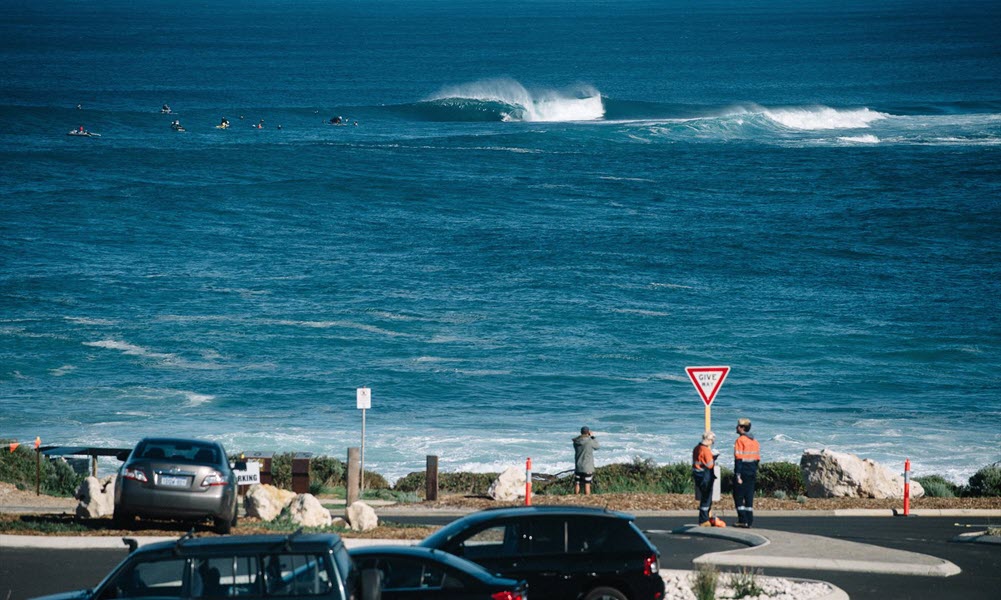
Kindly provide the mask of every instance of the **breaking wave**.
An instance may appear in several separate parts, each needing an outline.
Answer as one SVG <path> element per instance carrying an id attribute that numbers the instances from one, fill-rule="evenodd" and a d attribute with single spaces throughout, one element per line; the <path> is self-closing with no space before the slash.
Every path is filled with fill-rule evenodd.
<path id="1" fill-rule="evenodd" d="M 413 112 L 430 120 L 558 122 L 598 120 L 604 118 L 605 110 L 601 94 L 591 86 L 580 86 L 574 89 L 560 91 L 551 89 L 530 91 L 518 82 L 511 79 L 490 79 L 444 88 L 423 101 L 409 106 Z"/>
<path id="2" fill-rule="evenodd" d="M 824 106 L 807 108 L 765 109 L 761 113 L 768 118 L 788 128 L 802 130 L 856 129 L 869 127 L 870 123 L 891 116 L 868 108 L 840 110 Z"/>

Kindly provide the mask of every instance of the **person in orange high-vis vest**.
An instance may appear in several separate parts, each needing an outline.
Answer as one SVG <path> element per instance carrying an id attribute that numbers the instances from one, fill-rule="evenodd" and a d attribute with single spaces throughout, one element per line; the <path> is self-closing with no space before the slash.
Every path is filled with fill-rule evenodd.
<path id="1" fill-rule="evenodd" d="M 736 428 L 738 437 L 734 445 L 734 459 L 735 457 L 733 495 L 738 517 L 737 527 L 750 528 L 753 522 L 753 500 L 756 477 L 760 460 L 760 443 L 750 434 L 751 422 L 746 418 L 740 418 Z"/>
<path id="2" fill-rule="evenodd" d="M 715 440 L 715 434 L 708 430 L 702 436 L 702 440 L 693 450 L 692 468 L 694 481 L 700 498 L 698 521 L 700 526 L 711 526 L 710 515 L 712 504 L 714 473 L 715 460 L 712 451 L 712 446 Z"/>

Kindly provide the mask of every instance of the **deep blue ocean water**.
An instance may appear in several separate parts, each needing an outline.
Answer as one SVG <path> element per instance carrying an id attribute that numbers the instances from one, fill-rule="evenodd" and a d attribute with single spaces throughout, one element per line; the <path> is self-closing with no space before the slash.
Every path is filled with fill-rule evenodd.
<path id="1" fill-rule="evenodd" d="M 355 387 L 371 386 L 374 406 L 367 414 L 366 465 L 393 477 L 423 468 L 425 454 L 438 454 L 444 469 L 494 470 L 532 458 L 537 472 L 572 468 L 571 437 L 586 423 L 601 436 L 598 464 L 648 457 L 660 462 L 685 461 L 703 426 L 703 408 L 684 366 L 728 365 L 733 368 L 712 409 L 725 455 L 737 416 L 751 417 L 766 460 L 797 460 L 803 449 L 825 447 L 874 458 L 898 471 L 909 456 L 916 474 L 943 473 L 958 481 L 1001 456 L 1001 36 L 1001 5 L 994 1 L 854 1 L 431 1 L 70 2 L 6 0 L 0 11 L 0 437 L 56 444 L 130 445 L 146 434 L 219 438 L 232 451 L 309 451 L 341 456 L 361 439 Z M 79 125 L 102 137 L 67 137 Z M 326 124 L 341 115 L 350 126 Z"/>

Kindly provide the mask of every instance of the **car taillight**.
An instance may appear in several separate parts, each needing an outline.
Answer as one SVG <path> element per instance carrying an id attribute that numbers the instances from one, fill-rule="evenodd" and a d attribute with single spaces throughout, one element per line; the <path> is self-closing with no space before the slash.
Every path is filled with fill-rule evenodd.
<path id="1" fill-rule="evenodd" d="M 124 472 L 123 477 L 127 479 L 131 479 L 136 481 L 143 482 L 143 483 L 148 482 L 148 478 L 142 470 L 137 468 L 133 469 L 127 468 Z"/>
<path id="2" fill-rule="evenodd" d="M 223 474 L 217 471 L 213 471 L 202 480 L 201 486 L 204 487 L 217 486 L 222 485 L 226 485 L 227 482 Z"/>
<path id="3" fill-rule="evenodd" d="M 646 576 L 648 576 L 659 573 L 659 565 L 658 560 L 656 555 L 652 555 L 645 559 L 643 573 Z"/>
<path id="4" fill-rule="evenodd" d="M 501 591 L 503 592 L 498 592 L 491 595 L 491 600 L 524 600 L 521 594 L 516 592 L 506 591 Z"/>

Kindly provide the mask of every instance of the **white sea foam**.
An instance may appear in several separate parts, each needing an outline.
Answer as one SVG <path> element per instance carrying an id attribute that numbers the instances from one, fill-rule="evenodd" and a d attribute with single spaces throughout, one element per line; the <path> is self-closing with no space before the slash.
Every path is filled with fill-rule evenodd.
<path id="1" fill-rule="evenodd" d="M 278 325 L 301 327 L 322 329 L 335 328 L 340 328 L 355 329 L 372 333 L 393 337 L 414 337 L 410 334 L 384 329 L 376 326 L 346 321 L 312 321 L 290 320 L 277 320 L 270 323 Z"/>
<path id="2" fill-rule="evenodd" d="M 865 108 L 857 109 L 844 109 L 840 110 L 824 106 L 805 108 L 762 109 L 762 114 L 768 118 L 790 129 L 805 130 L 856 129 L 869 127 L 870 123 L 889 117 L 887 114 Z"/>
<path id="3" fill-rule="evenodd" d="M 868 134 L 867 135 L 838 137 L 839 141 L 847 143 L 866 144 L 878 144 L 881 140 L 877 136 Z"/>
<path id="4" fill-rule="evenodd" d="M 198 362 L 190 361 L 172 353 L 156 352 L 144 347 L 120 340 L 108 339 L 92 342 L 82 342 L 82 345 L 119 351 L 123 354 L 153 360 L 163 365 L 191 369 L 218 369 L 223 367 L 211 362 Z"/>
<path id="5" fill-rule="evenodd" d="M 188 407 L 193 407 L 202 405 L 210 402 L 215 399 L 215 395 L 205 394 L 201 394 L 189 391 L 180 391 L 180 394 L 186 398 Z"/>
<path id="6" fill-rule="evenodd" d="M 663 317 L 670 316 L 670 313 L 659 311 L 640 309 L 617 308 L 619 309 L 612 309 L 612 312 L 627 314 L 634 314 L 643 316 L 658 317 Z"/>
<path id="7" fill-rule="evenodd" d="M 51 374 L 56 377 L 60 377 L 69 373 L 70 373 L 78 368 L 72 365 L 63 365 L 63 366 L 50 370 Z"/>
<path id="8" fill-rule="evenodd" d="M 677 284 L 663 283 L 651 282 L 649 287 L 656 288 L 679 289 L 693 289 L 693 287 L 687 285 Z"/>
<path id="9" fill-rule="evenodd" d="M 70 322 L 85 325 L 106 326 L 115 325 L 114 321 L 106 319 L 79 317 L 64 317 L 64 319 Z"/>
<path id="10" fill-rule="evenodd" d="M 493 101 L 523 108 L 522 115 L 508 115 L 510 119 L 541 122 L 583 121 L 601 119 L 604 115 L 605 109 L 599 92 L 591 86 L 580 86 L 576 89 L 568 91 L 546 90 L 531 92 L 515 80 L 504 78 L 477 81 L 461 85 L 446 87 L 428 99 L 439 100 L 451 98 L 465 98 L 486 101 Z"/>

